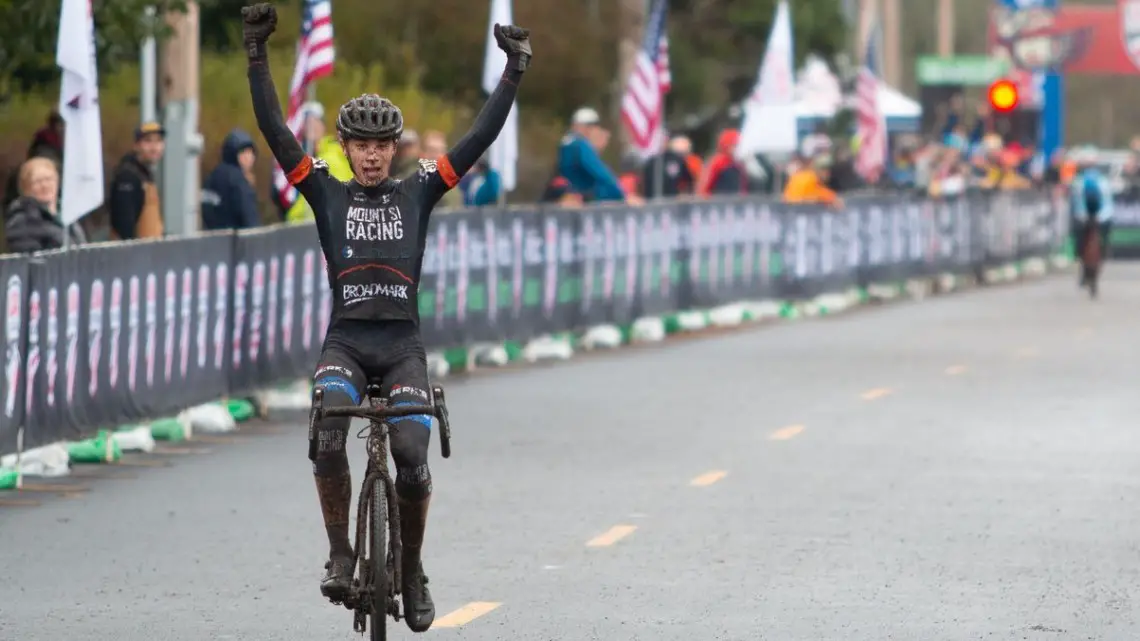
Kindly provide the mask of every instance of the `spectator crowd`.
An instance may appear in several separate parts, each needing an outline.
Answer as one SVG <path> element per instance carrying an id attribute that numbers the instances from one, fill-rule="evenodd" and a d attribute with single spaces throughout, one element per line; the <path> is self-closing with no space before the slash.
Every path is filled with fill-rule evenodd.
<path id="1" fill-rule="evenodd" d="M 853 168 L 859 141 L 831 137 L 823 125 L 803 138 L 799 150 L 782 158 L 738 155 L 739 131 L 729 128 L 719 132 L 709 155 L 698 155 L 689 136 L 679 133 L 665 138 L 658 153 L 649 158 L 626 157 L 616 172 L 602 160 L 612 137 L 595 108 L 585 107 L 576 110 L 557 149 L 554 171 L 540 198 L 540 202 L 571 207 L 593 202 L 623 202 L 636 205 L 653 198 L 700 198 L 745 194 L 766 195 L 794 203 L 816 203 L 842 208 L 844 195 L 869 188 L 917 193 L 934 198 L 954 197 L 970 189 L 1018 190 L 1046 186 L 1065 188 L 1077 173 L 1076 150 L 1060 149 L 1050 158 L 996 132 L 985 106 L 979 106 L 968 123 L 958 100 L 936 133 L 891 135 L 890 160 L 877 182 L 868 185 Z M 54 113 L 32 137 L 26 160 L 8 177 L 3 205 L 4 219 L 0 248 L 7 252 L 31 252 L 84 243 L 93 233 L 77 224 L 64 229 L 58 214 L 65 123 Z M 125 240 L 164 236 L 162 208 L 156 171 L 165 151 L 166 132 L 159 123 L 147 122 L 135 129 L 133 147 L 110 172 L 104 207 L 107 213 L 106 238 Z M 262 224 L 255 171 L 259 144 L 248 132 L 235 128 L 222 140 L 220 160 L 203 181 L 200 207 L 203 230 L 244 229 Z M 439 213 L 466 207 L 500 206 L 504 201 L 503 179 L 484 157 L 444 198 Z M 302 142 L 313 156 L 325 162 L 333 176 L 348 181 L 353 173 L 336 137 L 327 131 L 323 106 L 313 101 L 302 106 L 303 122 Z M 391 173 L 400 179 L 415 173 L 420 159 L 436 159 L 446 153 L 448 142 L 444 132 L 404 130 Z M 1118 176 L 1117 196 L 1140 198 L 1140 137 L 1136 138 Z M 289 207 L 279 206 L 279 221 L 302 222 L 311 219 L 313 213 L 302 197 Z M 275 204 L 281 202 L 271 180 L 262 186 Z"/>
<path id="2" fill-rule="evenodd" d="M 1051 186 L 1063 189 L 1078 172 L 1078 156 L 1098 155 L 1096 148 L 1080 147 L 1058 150 L 1047 160 L 1036 148 L 997 133 L 987 108 L 981 105 L 969 125 L 960 111 L 951 113 L 939 130 L 931 135 L 903 134 L 891 136 L 891 158 L 878 180 L 868 184 L 854 169 L 859 140 L 837 141 L 827 134 L 824 124 L 803 139 L 798 150 L 786 158 L 770 158 L 763 154 L 742 157 L 737 152 L 740 135 L 736 129 L 721 130 L 712 153 L 705 159 L 694 153 L 691 140 L 685 135 L 673 135 L 663 146 L 660 153 L 644 161 L 629 158 L 619 174 L 611 171 L 600 159 L 609 137 L 594 110 L 585 107 L 577 112 L 559 150 L 557 175 L 553 178 L 542 200 L 574 205 L 584 201 L 624 201 L 634 203 L 654 197 L 702 197 L 747 194 L 777 196 L 790 203 L 814 203 L 843 207 L 843 194 L 869 189 L 909 192 L 933 198 L 953 197 L 971 189 L 1017 190 Z M 1136 138 L 1120 171 L 1118 196 L 1140 198 L 1140 137 Z"/>

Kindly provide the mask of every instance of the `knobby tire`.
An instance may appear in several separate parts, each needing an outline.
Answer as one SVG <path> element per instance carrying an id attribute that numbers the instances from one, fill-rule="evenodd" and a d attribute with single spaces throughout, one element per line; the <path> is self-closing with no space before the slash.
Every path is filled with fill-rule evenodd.
<path id="1" fill-rule="evenodd" d="M 387 641 L 386 630 L 389 587 L 389 577 L 387 571 L 387 563 L 390 533 L 388 523 L 389 514 L 387 488 L 383 478 L 378 478 L 373 485 L 371 498 L 369 544 L 372 590 L 370 624 L 372 641 Z"/>

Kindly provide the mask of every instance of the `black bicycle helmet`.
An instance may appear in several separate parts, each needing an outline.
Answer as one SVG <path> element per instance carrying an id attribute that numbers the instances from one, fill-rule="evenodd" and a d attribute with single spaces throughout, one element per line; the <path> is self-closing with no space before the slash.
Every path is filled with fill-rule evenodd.
<path id="1" fill-rule="evenodd" d="M 403 131 L 403 122 L 401 110 L 390 101 L 375 94 L 364 94 L 350 100 L 340 107 L 336 124 L 337 131 L 343 139 L 378 140 L 394 140 L 399 138 Z"/>

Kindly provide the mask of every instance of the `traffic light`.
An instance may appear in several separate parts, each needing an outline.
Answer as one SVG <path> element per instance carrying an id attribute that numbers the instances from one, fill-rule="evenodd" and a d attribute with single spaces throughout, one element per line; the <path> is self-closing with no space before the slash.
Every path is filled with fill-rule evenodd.
<path id="1" fill-rule="evenodd" d="M 988 93 L 988 101 L 991 108 L 998 113 L 1008 113 L 1014 110 L 1018 106 L 1019 100 L 1018 88 L 1016 84 L 1006 79 L 1000 79 L 990 85 Z"/>

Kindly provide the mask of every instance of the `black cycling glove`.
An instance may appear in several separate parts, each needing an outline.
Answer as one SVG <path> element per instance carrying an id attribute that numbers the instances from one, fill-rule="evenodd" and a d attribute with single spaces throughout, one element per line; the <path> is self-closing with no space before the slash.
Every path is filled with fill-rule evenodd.
<path id="1" fill-rule="evenodd" d="M 503 26 L 495 24 L 493 32 L 499 48 L 507 54 L 509 63 L 517 69 L 520 73 L 525 71 L 532 56 L 532 52 L 529 37 L 529 30 L 524 28 L 512 25 Z"/>
<path id="2" fill-rule="evenodd" d="M 251 6 L 243 7 L 241 11 L 243 22 L 243 41 L 246 47 L 247 56 L 250 60 L 266 58 L 266 44 L 269 37 L 275 30 L 277 23 L 277 14 L 274 6 L 269 3 L 259 3 Z"/>

